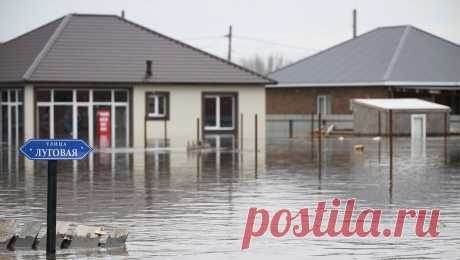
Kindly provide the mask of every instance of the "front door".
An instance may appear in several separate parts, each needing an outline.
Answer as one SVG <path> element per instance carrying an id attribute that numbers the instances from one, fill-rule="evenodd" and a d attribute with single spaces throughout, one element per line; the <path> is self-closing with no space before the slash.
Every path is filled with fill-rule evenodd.
<path id="1" fill-rule="evenodd" d="M 413 114 L 415 115 L 411 115 L 411 138 L 414 139 L 425 139 L 426 135 L 426 115 L 424 114 Z"/>

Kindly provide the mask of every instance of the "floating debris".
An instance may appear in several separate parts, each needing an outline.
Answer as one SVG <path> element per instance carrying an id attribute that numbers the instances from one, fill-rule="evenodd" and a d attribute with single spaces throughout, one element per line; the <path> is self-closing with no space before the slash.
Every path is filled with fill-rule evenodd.
<path id="1" fill-rule="evenodd" d="M 343 138 L 345 137 L 341 136 L 337 138 L 339 139 L 337 140 L 343 141 L 345 139 Z"/>
<path id="2" fill-rule="evenodd" d="M 372 140 L 376 141 L 380 141 L 381 139 L 381 137 L 379 136 L 375 136 L 377 137 L 373 137 Z"/>
<path id="3" fill-rule="evenodd" d="M 96 248 L 100 247 L 111 248 L 117 248 L 124 247 L 128 236 L 128 229 L 123 229 L 111 228 L 107 230 L 101 226 L 97 227 L 91 226 L 73 224 L 69 222 L 62 222 L 58 221 L 56 224 L 56 249 L 79 248 Z M 25 222 L 19 233 L 16 234 L 16 220 L 0 220 L 0 246 L 9 250 L 26 249 L 43 250 L 46 246 L 46 228 L 39 222 Z"/>
<path id="4" fill-rule="evenodd" d="M 102 227 L 95 227 L 82 225 L 78 225 L 75 230 L 74 235 L 73 233 L 71 244 L 70 246 L 73 248 L 81 247 L 88 248 L 94 248 L 99 246 L 100 242 L 101 236 L 106 234 L 105 233 Z"/>
<path id="5" fill-rule="evenodd" d="M 12 240 L 14 243 L 14 239 L 16 228 L 16 220 L 5 219 L 4 220 L 0 220 L 0 247 L 5 249 L 7 248 L 11 250 L 15 249 L 14 248 L 11 244 Z"/>
<path id="6" fill-rule="evenodd" d="M 364 149 L 364 145 L 360 144 L 357 144 L 353 146 L 353 149 L 356 151 L 363 151 Z"/>
<path id="7" fill-rule="evenodd" d="M 126 229 L 114 229 L 110 231 L 109 231 L 107 239 L 105 245 L 105 247 L 112 248 L 119 247 L 123 247 L 125 244 L 128 237 L 128 230 Z"/>
<path id="8" fill-rule="evenodd" d="M 333 124 L 329 126 L 326 131 L 326 135 L 330 135 L 334 129 L 335 125 L 334 126 Z"/>
<path id="9" fill-rule="evenodd" d="M 198 151 L 209 150 L 211 149 L 211 145 L 209 143 L 201 141 L 199 141 L 197 142 L 187 143 L 187 151 Z"/>
<path id="10" fill-rule="evenodd" d="M 69 222 L 56 221 L 56 248 L 62 249 L 66 249 L 70 245 L 72 229 L 71 228 L 72 224 Z M 37 244 L 40 249 L 42 249 L 46 248 L 46 244 L 47 238 L 46 234 L 39 239 L 37 239 Z"/>
<path id="11" fill-rule="evenodd" d="M 15 236 L 14 241 L 15 239 L 13 246 L 15 250 L 18 249 L 24 248 L 25 249 L 36 249 L 38 245 L 39 241 L 37 238 L 38 238 L 42 225 L 40 222 L 26 222 L 17 236 Z"/>

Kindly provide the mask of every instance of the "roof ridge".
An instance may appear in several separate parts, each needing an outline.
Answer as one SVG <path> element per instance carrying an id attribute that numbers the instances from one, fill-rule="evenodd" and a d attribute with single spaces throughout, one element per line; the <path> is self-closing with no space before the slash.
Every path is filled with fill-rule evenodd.
<path id="1" fill-rule="evenodd" d="M 414 26 L 411 26 L 411 27 L 420 32 L 428 35 L 435 38 L 443 41 L 460 48 L 460 44 L 454 42 L 446 39 L 444 38 L 429 32 Z"/>
<path id="2" fill-rule="evenodd" d="M 26 80 L 29 80 L 32 75 L 35 71 L 39 64 L 43 58 L 49 51 L 54 44 L 69 21 L 72 16 L 72 14 L 67 14 L 69 15 L 64 16 L 61 22 L 50 37 L 42 49 L 38 54 L 30 66 L 23 75 L 22 79 Z"/>
<path id="3" fill-rule="evenodd" d="M 402 49 L 405 43 L 411 27 L 412 26 L 406 26 L 402 34 L 397 46 L 391 59 L 385 72 L 383 76 L 383 81 L 384 81 L 388 80 L 399 57 Z"/>
<path id="4" fill-rule="evenodd" d="M 327 48 L 323 50 L 308 56 L 297 61 L 287 65 L 274 71 L 267 75 L 272 75 L 277 72 L 281 71 L 290 67 L 298 64 L 306 60 L 314 57 L 324 53 L 341 46 L 352 41 L 362 37 L 365 35 L 369 34 L 381 28 L 375 28 L 358 36 L 339 43 Z"/>
<path id="5" fill-rule="evenodd" d="M 234 63 L 226 60 L 217 56 L 200 49 L 192 46 L 183 42 L 170 37 L 144 26 L 132 21 L 125 18 L 122 18 L 118 16 L 114 16 L 118 19 L 122 21 L 132 25 L 140 28 L 141 29 L 156 35 L 165 39 L 173 42 L 182 46 L 193 50 L 212 58 L 241 70 L 268 81 L 269 84 L 275 84 L 278 83 L 274 80 L 268 77 L 263 75 L 244 67 Z"/>
<path id="6" fill-rule="evenodd" d="M 404 25 L 394 25 L 382 26 L 378 26 L 377 29 L 386 29 L 393 28 L 408 27 L 414 27 L 414 26 L 410 24 L 406 24 Z"/>
<path id="7" fill-rule="evenodd" d="M 114 14 L 100 14 L 94 13 L 96 14 L 88 13 L 71 13 L 71 15 L 76 16 L 87 16 L 104 17 L 119 17 L 118 15 Z"/>
<path id="8" fill-rule="evenodd" d="M 420 32 L 428 35 L 438 39 L 449 43 L 457 47 L 460 47 L 460 43 L 457 43 L 442 37 L 430 32 L 413 25 L 409 24 L 405 25 L 403 25 L 387 26 L 377 27 L 380 28 L 390 28 L 405 27 L 409 27 L 416 30 Z"/>

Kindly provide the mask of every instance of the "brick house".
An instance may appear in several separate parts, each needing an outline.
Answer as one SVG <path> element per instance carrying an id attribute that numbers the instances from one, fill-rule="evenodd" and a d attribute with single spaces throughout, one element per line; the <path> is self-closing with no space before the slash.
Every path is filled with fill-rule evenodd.
<path id="1" fill-rule="evenodd" d="M 388 89 L 385 87 L 358 87 L 336 88 L 332 87 L 316 88 L 307 88 L 297 87 L 295 88 L 271 88 L 267 90 L 267 114 L 306 114 L 317 113 L 318 106 L 317 108 L 318 97 L 324 96 L 330 99 L 329 100 L 327 111 L 331 114 L 341 115 L 346 114 L 351 114 L 349 100 L 356 98 L 379 98 L 388 96 Z"/>
<path id="2" fill-rule="evenodd" d="M 350 100 L 356 98 L 416 97 L 450 106 L 453 114 L 460 114 L 460 46 L 412 26 L 393 26 L 391 27 L 380 27 L 282 68 L 268 75 L 272 79 L 276 80 L 279 84 L 268 86 L 266 91 L 268 120 L 267 129 L 274 125 L 270 121 L 296 120 L 301 121 L 309 118 L 308 114 L 314 114 L 321 113 L 326 120 L 344 128 L 352 128 Z"/>

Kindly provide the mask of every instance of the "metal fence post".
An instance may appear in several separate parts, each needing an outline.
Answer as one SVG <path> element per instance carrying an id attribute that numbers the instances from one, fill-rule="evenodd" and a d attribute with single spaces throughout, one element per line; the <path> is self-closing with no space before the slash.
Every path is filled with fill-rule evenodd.
<path id="1" fill-rule="evenodd" d="M 244 118 L 243 113 L 241 113 L 240 118 L 240 149 L 243 150 L 243 146 L 244 132 Z"/>
<path id="2" fill-rule="evenodd" d="M 321 117 L 321 113 L 319 113 L 318 116 L 318 152 L 319 168 L 321 168 L 322 160 L 322 132 Z"/>
<path id="3" fill-rule="evenodd" d="M 200 141 L 200 118 L 197 118 L 196 121 L 196 135 L 197 145 Z"/>
<path id="4" fill-rule="evenodd" d="M 311 138 L 313 141 L 314 137 L 314 113 L 311 113 Z"/>
<path id="5" fill-rule="evenodd" d="M 390 163 L 390 171 L 392 174 L 393 168 L 393 112 L 390 108 L 389 113 L 389 143 Z"/>
<path id="6" fill-rule="evenodd" d="M 257 170 L 258 156 L 258 116 L 259 115 L 255 114 L 255 120 L 254 124 L 255 122 L 254 128 L 255 126 L 255 167 Z"/>

